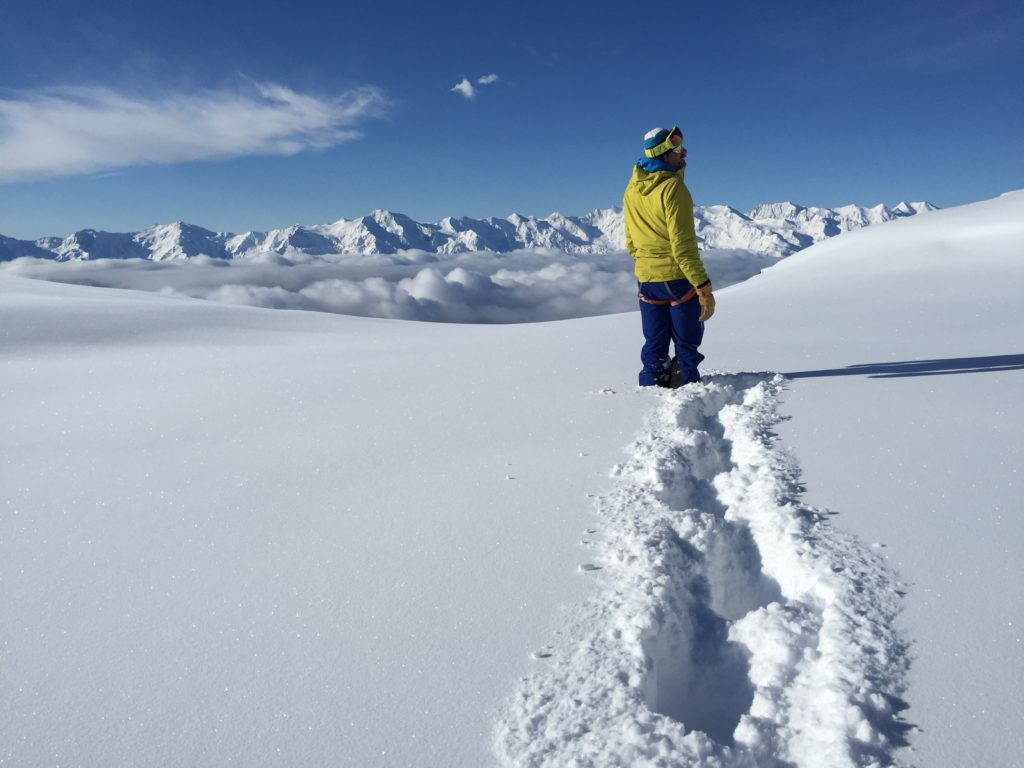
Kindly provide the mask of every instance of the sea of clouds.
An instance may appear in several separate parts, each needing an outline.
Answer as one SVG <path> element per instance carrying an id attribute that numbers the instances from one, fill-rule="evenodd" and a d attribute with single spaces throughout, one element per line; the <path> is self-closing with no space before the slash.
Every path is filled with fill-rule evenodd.
<path id="1" fill-rule="evenodd" d="M 0 265 L 0 273 L 58 282 L 160 292 L 240 305 L 290 310 L 308 310 L 369 317 L 456 323 L 514 323 L 547 321 L 631 311 L 637 308 L 633 261 L 624 251 L 589 255 L 573 255 L 551 249 L 530 249 L 506 253 L 478 252 L 444 255 L 415 251 L 390 254 L 332 256 L 330 262 L 303 254 L 262 253 L 229 261 L 201 257 L 178 261 L 153 261 L 138 259 L 102 259 L 64 262 L 24 257 Z M 709 274 L 716 289 L 748 278 L 777 261 L 775 257 L 744 250 L 717 250 L 702 253 Z"/>

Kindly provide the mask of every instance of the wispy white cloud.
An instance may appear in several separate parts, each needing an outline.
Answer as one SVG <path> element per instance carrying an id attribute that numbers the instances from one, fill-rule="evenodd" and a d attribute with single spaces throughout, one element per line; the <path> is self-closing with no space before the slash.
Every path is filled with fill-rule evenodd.
<path id="1" fill-rule="evenodd" d="M 479 90 L 468 78 L 463 77 L 461 81 L 449 90 L 459 93 L 467 99 L 472 101 L 477 95 Z M 496 82 L 500 79 L 497 74 L 493 73 L 481 76 L 476 81 L 476 85 L 488 85 Z"/>
<path id="2" fill-rule="evenodd" d="M 452 88 L 450 90 L 461 94 L 467 99 L 471 100 L 475 98 L 477 91 L 471 82 L 467 78 L 463 77 L 463 79 Z"/>
<path id="3" fill-rule="evenodd" d="M 141 98 L 100 87 L 64 87 L 0 96 L 0 183 L 65 176 L 146 164 L 165 164 L 253 155 L 292 155 L 310 148 L 325 148 L 360 137 L 358 124 L 385 111 L 388 101 L 377 88 L 357 88 L 332 99 L 303 94 L 281 85 L 256 83 L 246 89 L 214 90 Z"/>

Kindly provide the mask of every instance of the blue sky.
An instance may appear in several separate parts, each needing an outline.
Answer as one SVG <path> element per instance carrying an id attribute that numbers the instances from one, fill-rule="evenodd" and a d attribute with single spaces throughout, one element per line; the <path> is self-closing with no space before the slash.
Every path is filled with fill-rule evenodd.
<path id="1" fill-rule="evenodd" d="M 757 203 L 784 200 L 828 206 L 924 199 L 948 207 L 1024 187 L 1024 7 L 1018 2 L 733 3 L 673 4 L 497 2 L 357 3 L 296 0 L 133 2 L 12 1 L 4 6 L 0 62 L 0 234 L 23 238 L 66 234 L 84 227 L 126 232 L 179 219 L 224 232 L 349 219 L 383 207 L 429 222 L 447 215 L 576 214 L 617 204 L 646 130 L 680 124 L 689 150 L 688 184 L 697 204 L 727 204 L 745 211 Z M 452 88 L 465 78 L 474 85 L 474 99 Z"/>

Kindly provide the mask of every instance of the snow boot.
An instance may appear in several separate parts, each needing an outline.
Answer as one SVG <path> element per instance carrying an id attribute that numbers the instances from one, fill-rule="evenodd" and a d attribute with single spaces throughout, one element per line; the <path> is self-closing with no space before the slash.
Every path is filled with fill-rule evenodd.
<path id="1" fill-rule="evenodd" d="M 665 368 L 659 376 L 657 382 L 658 387 L 673 389 L 683 386 L 685 383 L 680 371 L 677 359 L 674 357 L 666 363 Z"/>

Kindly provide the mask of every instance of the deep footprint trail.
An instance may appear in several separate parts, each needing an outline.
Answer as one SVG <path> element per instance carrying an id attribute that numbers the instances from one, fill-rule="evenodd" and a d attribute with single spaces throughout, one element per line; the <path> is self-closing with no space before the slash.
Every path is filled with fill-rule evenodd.
<path id="1" fill-rule="evenodd" d="M 799 468 L 773 435 L 782 378 L 768 374 L 717 374 L 694 386 L 660 394 L 642 435 L 629 447 L 630 459 L 614 469 L 615 489 L 598 500 L 599 521 L 590 535 L 595 556 L 580 569 L 602 584 L 597 598 L 577 608 L 560 641 L 538 655 L 536 672 L 521 681 L 498 724 L 494 749 L 502 766 L 791 766 L 795 768 L 896 765 L 908 726 L 899 719 L 908 661 L 907 645 L 895 628 L 901 585 L 871 549 L 830 523 L 828 515 L 801 504 Z"/>

